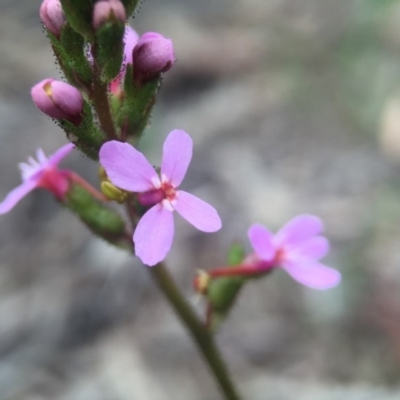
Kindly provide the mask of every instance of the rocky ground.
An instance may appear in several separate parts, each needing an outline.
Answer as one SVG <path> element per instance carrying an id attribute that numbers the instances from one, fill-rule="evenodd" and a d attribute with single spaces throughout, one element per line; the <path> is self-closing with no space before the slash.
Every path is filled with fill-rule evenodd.
<path id="1" fill-rule="evenodd" d="M 177 218 L 176 241 L 167 263 L 188 298 L 201 310 L 191 286 L 194 270 L 223 264 L 226 247 L 232 240 L 245 239 L 248 226 L 257 220 L 275 229 L 298 213 L 315 213 L 324 219 L 333 248 L 326 263 L 341 270 L 344 282 L 338 289 L 321 293 L 300 287 L 282 272 L 246 287 L 234 311 L 218 335 L 218 341 L 245 399 L 258 400 L 400 400 L 400 223 L 400 89 L 400 1 L 257 0 L 166 1 L 146 0 L 132 25 L 140 32 L 156 30 L 173 39 L 179 63 L 165 79 L 151 125 L 142 146 L 157 164 L 161 144 L 170 129 L 183 128 L 194 137 L 195 153 L 184 187 L 217 206 L 225 226 L 218 234 L 204 235 Z M 46 194 L 36 190 L 0 221 L 0 400 L 166 400 L 215 400 L 220 398 L 213 381 L 190 340 L 139 262 L 99 241 Z M 16 165 L 40 146 L 49 153 L 65 142 L 62 132 L 32 106 L 28 90 L 38 80 L 58 73 L 37 15 L 40 0 L 0 0 L 0 194 L 1 198 L 20 181 Z M 77 153 L 64 163 L 95 183 L 96 167 Z"/>

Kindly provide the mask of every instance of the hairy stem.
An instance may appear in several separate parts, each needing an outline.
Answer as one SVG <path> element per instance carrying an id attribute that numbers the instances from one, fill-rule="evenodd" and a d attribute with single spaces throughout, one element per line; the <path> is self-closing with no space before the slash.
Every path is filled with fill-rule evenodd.
<path id="1" fill-rule="evenodd" d="M 93 85 L 91 93 L 91 100 L 94 107 L 96 111 L 99 121 L 101 127 L 106 134 L 109 139 L 117 139 L 117 136 L 111 112 L 108 94 L 108 84 L 103 82 L 100 77 L 101 73 L 95 61 L 93 67 L 94 72 L 93 74 L 94 78 Z M 93 48 L 94 54 L 97 48 Z M 95 60 L 95 57 L 92 58 Z"/>
<path id="2" fill-rule="evenodd" d="M 183 296 L 165 267 L 164 263 L 160 263 L 149 269 L 150 273 L 176 313 L 192 336 L 214 376 L 226 400 L 241 400 L 219 351 L 214 342 L 212 335 L 202 323 Z"/>

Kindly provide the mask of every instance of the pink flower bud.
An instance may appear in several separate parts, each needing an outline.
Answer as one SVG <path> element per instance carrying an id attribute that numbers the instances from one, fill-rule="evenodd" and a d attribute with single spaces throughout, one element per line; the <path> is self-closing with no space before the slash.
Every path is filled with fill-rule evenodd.
<path id="1" fill-rule="evenodd" d="M 96 29 L 100 28 L 103 25 L 108 22 L 121 21 L 119 22 L 125 23 L 126 19 L 126 15 L 124 6 L 120 0 L 100 0 L 95 3 L 93 11 L 93 27 Z"/>
<path id="2" fill-rule="evenodd" d="M 45 114 L 53 118 L 60 119 L 64 119 L 78 126 L 82 122 L 83 104 L 83 99 L 81 93 L 74 87 L 64 82 L 48 78 L 48 79 L 43 80 L 32 87 L 31 94 L 34 104 Z"/>
<path id="3" fill-rule="evenodd" d="M 173 44 L 171 40 L 166 38 L 160 34 L 155 32 L 147 32 L 141 36 L 133 51 L 133 55 L 135 76 L 140 79 L 140 77 L 145 78 L 146 81 L 154 78 L 161 73 L 168 71 L 174 65 L 175 59 Z"/>
<path id="4" fill-rule="evenodd" d="M 61 5 L 60 0 L 44 0 L 41 5 L 39 13 L 42 21 L 46 29 L 47 29 L 57 37 L 59 37 L 61 30 L 66 22 L 66 20 Z"/>

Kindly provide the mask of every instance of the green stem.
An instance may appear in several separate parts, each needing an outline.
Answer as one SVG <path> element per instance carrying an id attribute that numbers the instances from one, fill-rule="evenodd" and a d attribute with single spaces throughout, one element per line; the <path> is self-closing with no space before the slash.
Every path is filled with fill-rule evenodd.
<path id="1" fill-rule="evenodd" d="M 101 127 L 107 135 L 109 139 L 117 139 L 117 135 L 115 129 L 114 122 L 112 117 L 111 112 L 108 94 L 108 84 L 101 81 L 100 75 L 100 71 L 95 62 L 94 63 L 94 76 L 93 89 L 91 95 L 92 103 L 96 111 Z"/>
<path id="2" fill-rule="evenodd" d="M 150 273 L 169 302 L 190 333 L 197 344 L 203 356 L 216 379 L 222 392 L 227 400 L 241 400 L 233 382 L 230 377 L 226 366 L 215 344 L 211 334 L 201 322 L 195 313 L 181 294 L 179 289 L 176 285 L 163 263 L 160 263 L 149 269 Z"/>
<path id="3" fill-rule="evenodd" d="M 114 123 L 111 115 L 107 89 L 107 85 L 99 80 L 94 83 L 94 88 L 93 92 L 92 101 L 98 117 L 101 126 L 107 135 L 109 139 L 117 139 L 117 137 L 114 126 Z"/>

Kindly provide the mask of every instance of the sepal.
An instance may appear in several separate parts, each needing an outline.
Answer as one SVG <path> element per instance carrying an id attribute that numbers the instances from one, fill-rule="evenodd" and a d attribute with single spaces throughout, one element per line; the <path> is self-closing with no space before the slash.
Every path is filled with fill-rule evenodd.
<path id="1" fill-rule="evenodd" d="M 91 22 L 92 18 L 92 12 L 93 8 L 94 0 L 60 0 L 62 5 L 63 10 L 67 20 L 73 29 L 88 40 L 92 38 L 93 34 L 93 30 Z"/>
<path id="2" fill-rule="evenodd" d="M 75 86 L 87 92 L 89 90 L 92 80 L 92 68 L 88 59 L 85 53 L 85 43 L 83 37 L 72 29 L 70 25 L 66 24 L 61 31 L 60 37 L 58 38 L 49 31 L 47 32 L 54 53 L 60 66 L 68 81 Z"/>
<path id="3" fill-rule="evenodd" d="M 94 160 L 98 160 L 98 155 L 100 148 L 106 139 L 104 132 L 94 123 L 92 111 L 90 105 L 84 100 L 83 115 L 81 125 L 77 126 L 65 120 L 57 120 L 62 129 L 66 132 L 68 140 L 72 142 L 84 153 L 90 158 Z"/>
<path id="4" fill-rule="evenodd" d="M 91 194 L 78 184 L 72 184 L 62 203 L 70 210 L 75 213 L 88 228 L 96 235 L 116 246 L 128 249 L 132 249 L 132 244 L 130 235 L 128 234 L 125 222 L 117 212 L 111 209 L 94 198 Z"/>
<path id="5" fill-rule="evenodd" d="M 98 24 L 96 24 L 95 35 L 95 44 L 92 49 L 94 60 L 100 68 L 102 81 L 109 83 L 120 73 L 123 59 L 125 24 L 125 19 L 121 18 L 121 14 L 119 19 L 111 12 L 109 19 L 99 18 Z M 122 3 L 118 2 L 122 8 Z"/>
<path id="6" fill-rule="evenodd" d="M 142 86 L 138 86 L 134 83 L 132 65 L 129 64 L 126 71 L 124 83 L 124 92 L 120 107 L 115 107 L 114 110 L 118 124 L 121 129 L 123 137 L 134 145 L 135 145 L 140 138 L 144 130 L 149 123 L 152 109 L 156 101 L 156 95 L 160 85 L 160 79 L 149 82 Z"/>

